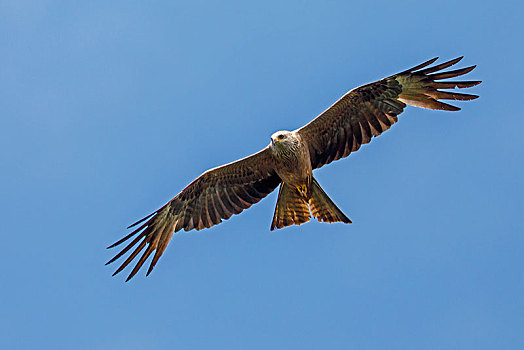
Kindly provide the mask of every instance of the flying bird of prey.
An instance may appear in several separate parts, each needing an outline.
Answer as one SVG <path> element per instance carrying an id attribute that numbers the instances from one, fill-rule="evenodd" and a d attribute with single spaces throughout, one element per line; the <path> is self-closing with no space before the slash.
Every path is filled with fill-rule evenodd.
<path id="1" fill-rule="evenodd" d="M 456 111 L 461 109 L 439 100 L 473 100 L 476 95 L 444 91 L 440 89 L 468 88 L 477 85 L 481 81 L 450 81 L 445 79 L 461 76 L 473 70 L 476 66 L 441 72 L 463 59 L 460 57 L 441 64 L 430 66 L 437 58 L 432 59 L 402 72 L 351 90 L 325 111 L 305 126 L 293 131 L 278 131 L 271 136 L 271 143 L 261 151 L 240 160 L 206 171 L 161 208 L 130 226 L 129 228 L 139 225 L 135 230 L 108 248 L 115 247 L 132 238 L 131 242 L 106 264 L 114 262 L 135 246 L 134 250 L 113 275 L 119 273 L 145 248 L 144 252 L 131 272 L 126 281 L 133 277 L 151 254 L 155 252 L 146 275 L 150 273 L 165 250 L 174 233 L 183 229 L 187 231 L 194 229 L 199 230 L 218 224 L 258 202 L 280 185 L 276 206 L 270 230 L 306 223 L 312 217 L 321 222 L 336 222 L 351 223 L 350 219 L 339 209 L 323 190 L 313 176 L 313 170 L 347 156 L 392 126 L 407 105 L 437 110 Z"/>

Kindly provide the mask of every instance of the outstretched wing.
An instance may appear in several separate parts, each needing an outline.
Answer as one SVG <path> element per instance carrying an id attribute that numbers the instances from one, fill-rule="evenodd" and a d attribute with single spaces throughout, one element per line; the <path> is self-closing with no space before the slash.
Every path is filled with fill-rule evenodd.
<path id="1" fill-rule="evenodd" d="M 453 65 L 460 61 L 462 57 L 431 67 L 425 68 L 437 60 L 437 58 L 432 59 L 408 70 L 369 84 L 364 85 L 350 91 L 333 105 L 312 121 L 297 131 L 308 144 L 313 169 L 318 168 L 333 161 L 342 158 L 359 149 L 361 145 L 369 142 L 373 136 L 378 136 L 398 120 L 397 116 L 402 112 L 406 104 L 423 108 L 456 111 L 461 109 L 438 100 L 472 100 L 479 96 L 453 92 L 440 91 L 440 89 L 467 88 L 477 85 L 481 81 L 439 81 L 445 79 L 460 76 L 473 70 L 475 66 L 444 72 L 440 71 Z"/>
<path id="2" fill-rule="evenodd" d="M 206 171 L 160 209 L 130 226 L 129 228 L 141 224 L 138 228 L 108 248 L 114 247 L 135 236 L 133 240 L 113 258 L 106 265 L 115 261 L 136 245 L 136 248 L 115 272 L 113 276 L 125 268 L 145 247 L 146 249 L 127 279 L 126 282 L 135 275 L 154 250 L 156 252 L 146 274 L 149 274 L 166 248 L 174 233 L 182 229 L 186 231 L 194 229 L 198 230 L 218 224 L 224 219 L 228 219 L 234 214 L 238 214 L 271 193 L 279 184 L 281 180 L 274 170 L 271 152 L 268 147 L 263 150 L 250 156 L 226 165 Z"/>

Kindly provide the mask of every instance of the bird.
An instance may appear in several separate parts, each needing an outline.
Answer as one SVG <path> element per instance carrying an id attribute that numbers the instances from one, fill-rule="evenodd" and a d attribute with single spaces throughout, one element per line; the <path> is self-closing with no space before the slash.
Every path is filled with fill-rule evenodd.
<path id="1" fill-rule="evenodd" d="M 277 200 L 270 229 L 279 229 L 292 225 L 301 225 L 313 218 L 321 222 L 333 223 L 338 222 L 349 224 L 351 220 L 343 213 L 324 191 L 313 176 L 313 171 L 336 160 L 346 157 L 391 127 L 407 105 L 429 109 L 457 112 L 460 108 L 440 100 L 455 100 L 464 101 L 476 99 L 478 95 L 459 93 L 453 89 L 468 88 L 478 85 L 482 81 L 452 81 L 448 80 L 471 72 L 476 66 L 444 71 L 461 60 L 463 56 L 432 66 L 438 57 L 431 59 L 404 71 L 351 90 L 313 120 L 301 128 L 291 131 L 282 130 L 274 133 L 268 146 L 256 153 L 236 161 L 204 172 L 162 207 L 128 227 L 134 230 L 107 248 L 113 248 L 131 239 L 133 239 L 105 265 L 111 264 L 133 248 L 132 252 L 114 273 L 113 276 L 119 273 L 134 260 L 140 252 L 144 251 L 125 281 L 132 279 L 153 252 L 155 252 L 146 274 L 150 274 L 176 232 L 204 229 L 216 225 L 256 203 L 279 187 Z"/>

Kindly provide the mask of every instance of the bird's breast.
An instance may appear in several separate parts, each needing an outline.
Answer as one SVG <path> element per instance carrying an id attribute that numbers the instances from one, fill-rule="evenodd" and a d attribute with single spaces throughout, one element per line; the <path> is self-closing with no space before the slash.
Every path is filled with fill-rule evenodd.
<path id="1" fill-rule="evenodd" d="M 284 152 L 279 152 L 276 156 L 276 170 L 283 182 L 293 186 L 300 186 L 305 184 L 309 185 L 310 180 L 312 176 L 312 169 L 309 155 L 307 147 L 303 147 L 302 143 L 298 143 L 288 149 Z"/>

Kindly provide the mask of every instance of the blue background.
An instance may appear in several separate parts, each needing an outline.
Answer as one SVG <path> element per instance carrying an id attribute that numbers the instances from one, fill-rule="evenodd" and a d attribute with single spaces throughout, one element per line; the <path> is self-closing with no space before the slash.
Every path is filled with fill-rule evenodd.
<path id="1" fill-rule="evenodd" d="M 524 159 L 522 78 L 524 74 L 522 2 L 320 1 L 316 2 L 132 1 L 17 1 L 0 1 L 0 112 L 2 136 L 0 140 L 0 195 L 2 252 L 0 256 L 0 342 L 5 349 L 382 349 L 524 349 L 523 198 Z M 468 91 L 482 96 L 477 100 L 460 104 L 463 110 L 455 113 L 407 108 L 396 126 L 353 155 L 314 172 L 322 187 L 355 223 L 351 225 L 310 223 L 273 232 L 268 231 L 276 199 L 275 193 L 243 213 L 211 229 L 177 235 L 148 279 L 142 270 L 130 283 L 123 283 L 129 269 L 114 279 L 111 274 L 117 266 L 103 266 L 118 251 L 104 248 L 124 235 L 126 226 L 161 206 L 203 171 L 250 154 L 266 146 L 273 131 L 301 127 L 353 87 L 393 74 L 436 56 L 447 59 L 466 55 L 460 66 L 479 65 L 466 79 L 482 79 L 485 83 Z"/>

